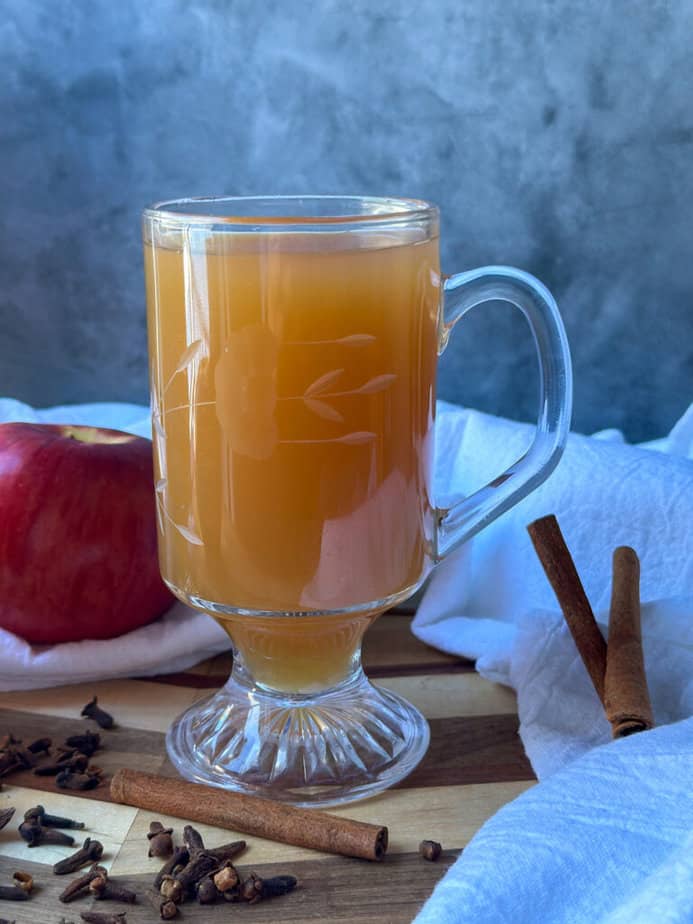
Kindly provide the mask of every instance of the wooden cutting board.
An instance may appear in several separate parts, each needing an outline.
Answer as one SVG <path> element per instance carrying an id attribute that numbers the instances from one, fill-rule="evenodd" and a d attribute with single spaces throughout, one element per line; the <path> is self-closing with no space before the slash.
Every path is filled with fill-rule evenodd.
<path id="1" fill-rule="evenodd" d="M 298 877 L 299 887 L 290 895 L 255 905 L 182 906 L 179 921 L 220 922 L 232 916 L 259 924 L 274 924 L 278 915 L 284 922 L 378 922 L 392 924 L 411 921 L 436 884 L 481 824 L 504 804 L 532 785 L 534 778 L 517 735 L 516 704 L 513 693 L 476 675 L 471 662 L 445 655 L 418 642 L 410 632 L 410 614 L 390 613 L 381 618 L 366 635 L 363 660 L 369 676 L 413 701 L 429 719 L 432 738 L 428 754 L 410 777 L 388 793 L 333 813 L 389 826 L 391 846 L 382 864 L 333 856 L 250 837 L 248 850 L 238 861 L 239 869 L 265 876 L 289 873 Z M 48 811 L 85 821 L 87 835 L 104 842 L 104 864 L 121 883 L 140 892 L 149 886 L 161 863 L 148 859 L 146 834 L 152 814 L 110 802 L 107 782 L 87 794 L 57 793 L 51 779 L 24 772 L 7 779 L 0 795 L 0 809 L 14 805 L 17 819 L 0 832 L 0 882 L 9 882 L 14 869 L 32 872 L 38 885 L 32 901 L 21 903 L 0 902 L 0 917 L 21 924 L 80 924 L 80 910 L 127 910 L 127 924 L 153 924 L 158 918 L 145 901 L 129 907 L 85 899 L 63 906 L 56 899 L 71 877 L 54 877 L 51 866 L 72 851 L 62 847 L 27 848 L 16 831 L 25 809 L 42 802 Z M 145 680 L 108 681 L 25 693 L 0 694 L 0 735 L 10 731 L 26 740 L 49 734 L 56 741 L 93 725 L 78 717 L 81 707 L 96 693 L 102 706 L 114 714 L 119 727 L 102 734 L 107 746 L 93 759 L 108 775 L 122 766 L 175 775 L 165 753 L 164 734 L 173 718 L 196 699 L 224 683 L 231 667 L 230 655 L 221 655 L 181 673 Z M 425 838 L 441 841 L 445 852 L 436 864 L 418 857 L 418 843 Z M 235 839 L 233 832 L 197 825 L 210 847 Z M 179 839 L 184 821 L 160 817 L 174 827 Z"/>

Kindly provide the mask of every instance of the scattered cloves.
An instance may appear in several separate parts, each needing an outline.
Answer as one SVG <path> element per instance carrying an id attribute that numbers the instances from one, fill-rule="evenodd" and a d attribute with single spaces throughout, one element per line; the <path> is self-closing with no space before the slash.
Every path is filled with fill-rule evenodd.
<path id="1" fill-rule="evenodd" d="M 26 841 L 29 847 L 37 847 L 45 844 L 73 846 L 75 842 L 73 837 L 55 829 L 45 828 L 34 818 L 27 821 L 22 822 L 19 827 L 20 836 Z"/>
<path id="2" fill-rule="evenodd" d="M 54 865 L 53 870 L 54 874 L 61 875 L 73 873 L 84 867 L 101 859 L 103 852 L 103 844 L 97 840 L 93 840 L 87 837 L 83 843 L 82 847 L 74 854 L 60 861 Z"/>
<path id="3" fill-rule="evenodd" d="M 137 899 L 136 893 L 114 882 L 105 875 L 93 878 L 89 885 L 89 890 L 98 900 L 109 900 L 127 903 L 135 903 Z"/>
<path id="4" fill-rule="evenodd" d="M 87 873 L 72 881 L 59 896 L 59 900 L 64 903 L 68 903 L 83 895 L 88 891 L 91 881 L 98 877 L 106 875 L 106 871 L 104 867 L 94 864 Z"/>
<path id="5" fill-rule="evenodd" d="M 263 879 L 251 873 L 250 877 L 243 882 L 240 888 L 240 896 L 242 900 L 246 901 L 250 904 L 254 904 L 262 900 L 287 894 L 297 886 L 297 880 L 294 876 L 284 875 Z"/>
<path id="6" fill-rule="evenodd" d="M 24 820 L 29 821 L 34 818 L 38 820 L 38 823 L 45 827 L 51 827 L 69 829 L 82 829 L 85 827 L 84 823 L 67 818 L 46 813 L 45 809 L 41 804 L 27 810 L 24 815 Z"/>
<path id="7" fill-rule="evenodd" d="M 97 696 L 94 696 L 92 700 L 84 706 L 81 712 L 81 716 L 89 718 L 95 721 L 102 729 L 111 729 L 114 725 L 114 721 L 113 716 L 98 706 Z"/>
<path id="8" fill-rule="evenodd" d="M 9 822 L 12 818 L 16 810 L 12 806 L 6 809 L 0 810 L 0 829 L 4 828 Z"/>
<path id="9" fill-rule="evenodd" d="M 88 731 L 83 733 L 74 735 L 69 737 L 65 740 L 65 745 L 69 748 L 76 749 L 87 756 L 91 756 L 100 748 L 101 740 L 99 733 Z"/>
<path id="10" fill-rule="evenodd" d="M 419 845 L 419 852 L 420 856 L 429 861 L 434 862 L 438 860 L 442 852 L 441 844 L 432 840 L 422 840 Z"/>
<path id="11" fill-rule="evenodd" d="M 180 846 L 175 848 L 171 858 L 164 864 L 155 878 L 153 887 L 157 892 L 160 888 L 165 877 L 172 877 L 186 866 L 190 859 L 188 848 L 184 846 Z"/>
<path id="12" fill-rule="evenodd" d="M 146 837 L 149 839 L 149 845 L 148 856 L 152 857 L 165 858 L 170 856 L 173 852 L 172 828 L 165 828 L 161 822 L 157 821 L 150 822 L 150 830 Z"/>

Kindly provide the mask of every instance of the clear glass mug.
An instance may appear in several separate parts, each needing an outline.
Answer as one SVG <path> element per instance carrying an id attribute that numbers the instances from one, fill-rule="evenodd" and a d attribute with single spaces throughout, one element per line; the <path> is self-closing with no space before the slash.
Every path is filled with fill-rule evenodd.
<path id="1" fill-rule="evenodd" d="M 411 596 L 441 558 L 544 481 L 559 460 L 568 433 L 571 403 L 570 359 L 563 326 L 551 293 L 532 276 L 512 268 L 490 267 L 446 277 L 439 272 L 439 209 L 416 199 L 297 197 L 188 199 L 158 204 L 143 213 L 160 564 L 164 579 L 179 599 L 214 616 L 232 638 L 234 667 L 225 688 L 187 710 L 169 729 L 167 743 L 172 762 L 186 778 L 304 805 L 335 804 L 370 795 L 396 783 L 416 766 L 428 747 L 428 725 L 417 709 L 397 695 L 369 683 L 360 665 L 363 632 L 381 612 Z M 536 342 L 542 387 L 536 437 L 527 454 L 483 489 L 441 509 L 432 497 L 436 367 L 453 326 L 471 307 L 493 299 L 509 301 L 525 314 Z"/>

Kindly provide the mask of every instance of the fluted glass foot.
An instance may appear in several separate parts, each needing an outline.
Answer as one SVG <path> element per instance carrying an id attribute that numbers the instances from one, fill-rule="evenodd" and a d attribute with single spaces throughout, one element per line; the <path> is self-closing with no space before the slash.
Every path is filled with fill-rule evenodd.
<path id="1" fill-rule="evenodd" d="M 345 683 L 315 695 L 288 694 L 260 687 L 236 669 L 223 689 L 190 707 L 170 728 L 167 737 L 168 752 L 179 773 L 191 780 L 303 806 L 333 805 L 368 797 L 397 783 L 414 769 L 426 752 L 429 741 L 429 725 L 416 708 L 390 691 L 374 687 L 360 670 Z"/>

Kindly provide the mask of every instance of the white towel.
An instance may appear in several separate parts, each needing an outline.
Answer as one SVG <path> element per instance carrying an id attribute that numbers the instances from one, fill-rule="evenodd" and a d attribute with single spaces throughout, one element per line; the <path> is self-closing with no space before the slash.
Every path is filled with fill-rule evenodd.
<path id="1" fill-rule="evenodd" d="M 475 658 L 481 674 L 516 688 L 522 741 L 541 783 L 497 814 L 480 831 L 446 875 L 417 920 L 417 924 L 557 922 L 648 922 L 693 922 L 693 720 L 693 603 L 693 405 L 667 438 L 644 447 L 628 446 L 615 430 L 589 437 L 571 435 L 560 467 L 544 485 L 450 557 L 435 574 L 417 612 L 413 630 L 423 640 L 447 651 Z M 617 545 L 633 545 L 641 559 L 642 617 L 646 668 L 658 729 L 620 742 L 610 742 L 610 729 L 527 534 L 525 525 L 548 512 L 556 514 L 600 623 L 608 618 L 612 551 Z M 440 415 L 442 448 L 438 478 L 468 494 L 522 454 L 532 436 L 529 427 L 446 406 Z"/>
<path id="2" fill-rule="evenodd" d="M 612 924 L 691 924 L 693 917 L 693 718 L 595 748 L 503 808 L 480 830 L 446 874 L 416 920 L 416 924 Z"/>

